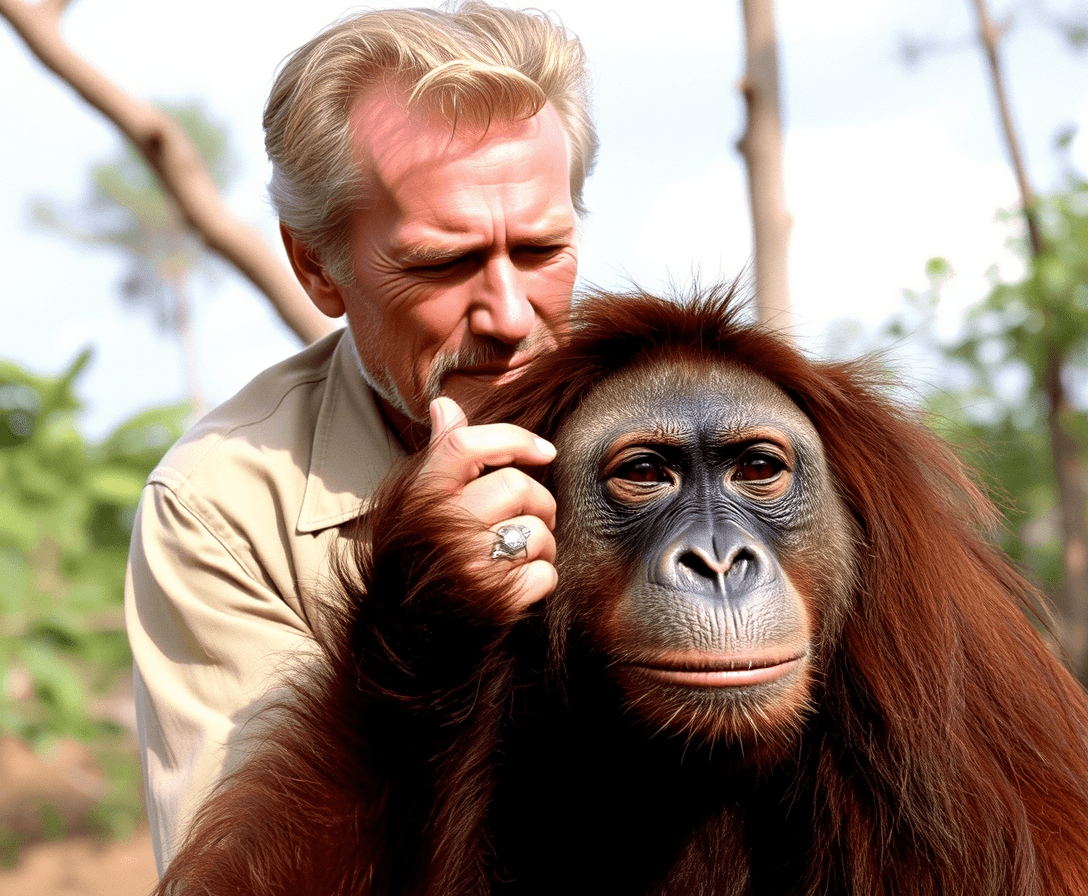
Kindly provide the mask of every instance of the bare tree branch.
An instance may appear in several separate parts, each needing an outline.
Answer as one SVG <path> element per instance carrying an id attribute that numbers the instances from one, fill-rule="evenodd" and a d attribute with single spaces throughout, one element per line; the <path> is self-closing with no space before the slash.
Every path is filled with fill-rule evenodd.
<path id="1" fill-rule="evenodd" d="M 746 48 L 746 71 L 739 85 L 747 106 L 747 129 L 737 146 L 747 165 L 749 191 L 754 237 L 757 311 L 760 321 L 788 334 L 793 330 L 788 281 L 789 261 L 789 242 L 793 221 L 786 204 L 780 109 L 777 49 L 774 21 L 773 0 L 743 0 Z"/>
<path id="2" fill-rule="evenodd" d="M 1043 250 L 1043 244 L 1037 220 L 1035 196 L 1028 177 L 1012 115 L 999 55 L 1000 44 L 1008 32 L 1012 22 L 995 23 L 990 16 L 985 0 L 973 0 L 979 24 L 979 37 L 986 56 L 997 109 L 1010 160 L 1022 198 L 1023 214 L 1028 231 L 1032 255 L 1039 255 Z"/>
<path id="3" fill-rule="evenodd" d="M 1053 325 L 1045 309 L 1046 356 L 1043 384 L 1048 404 L 1047 422 L 1057 486 L 1063 549 L 1063 585 L 1058 604 L 1064 649 L 1081 680 L 1088 681 L 1088 497 L 1076 440 L 1071 433 L 1069 422 L 1073 409 L 1062 380 L 1067 359 L 1053 331 Z M 1047 249 L 1039 226 L 1036 203 L 1020 147 L 1020 142 L 1014 125 L 999 56 L 1000 44 L 1008 25 L 998 26 L 991 19 L 985 0 L 973 0 L 979 26 L 979 36 L 987 58 L 997 108 L 1008 153 L 1018 184 L 1032 254 L 1037 260 Z"/>
<path id="4" fill-rule="evenodd" d="M 200 154 L 177 122 L 151 104 L 126 93 L 72 49 L 60 33 L 60 18 L 70 0 L 45 0 L 37 5 L 20 0 L 0 0 L 0 11 L 40 61 L 119 128 L 156 173 L 163 188 L 174 201 L 184 219 L 208 247 L 232 264 L 265 294 L 285 324 L 305 342 L 312 342 L 331 331 L 332 323 L 313 307 L 288 267 L 256 229 L 230 213 Z"/>

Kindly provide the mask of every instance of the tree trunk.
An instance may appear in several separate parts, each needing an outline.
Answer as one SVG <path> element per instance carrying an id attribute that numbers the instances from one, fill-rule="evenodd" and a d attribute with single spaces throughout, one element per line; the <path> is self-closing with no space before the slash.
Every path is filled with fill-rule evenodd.
<path id="1" fill-rule="evenodd" d="M 117 126 L 147 161 L 168 196 L 174 201 L 182 217 L 207 246 L 230 263 L 263 292 L 286 325 L 307 344 L 330 332 L 332 323 L 314 307 L 283 260 L 255 228 L 235 217 L 228 209 L 203 160 L 179 124 L 156 107 L 126 93 L 75 52 L 60 34 L 60 20 L 68 0 L 45 0 L 34 5 L 23 0 L 0 0 L 0 11 L 40 61 L 74 89 L 87 102 Z"/>
<path id="2" fill-rule="evenodd" d="M 192 312 L 187 289 L 188 275 L 182 274 L 167 278 L 167 285 L 174 297 L 174 327 L 182 352 L 184 368 L 192 410 L 191 419 L 196 420 L 204 416 L 209 409 L 203 390 L 197 342 L 192 322 Z"/>
<path id="3" fill-rule="evenodd" d="M 774 21 L 773 0 L 743 0 L 746 54 L 746 71 L 739 85 L 747 107 L 747 129 L 737 146 L 747 166 L 755 251 L 755 270 L 757 310 L 760 321 L 786 334 L 793 331 L 788 282 L 789 262 L 789 241 L 793 220 L 787 208 L 785 195 L 777 49 Z"/>
<path id="4" fill-rule="evenodd" d="M 1062 541 L 1063 583 L 1056 600 L 1062 646 L 1071 665 L 1082 681 L 1088 682 L 1088 493 L 1085 488 L 1085 472 L 1079 456 L 1077 444 L 1069 429 L 1068 418 L 1072 411 L 1063 381 L 1066 358 L 1053 330 L 1053 323 L 1043 308 L 1046 358 L 1042 384 L 1048 406 L 1047 423 L 1057 487 Z M 1003 32 L 991 19 L 985 0 L 973 0 L 979 26 L 979 36 L 986 55 L 998 113 L 1010 160 L 1018 183 L 1033 261 L 1038 261 L 1046 249 L 1037 218 L 1035 199 L 1026 170 L 1012 116 L 999 56 L 999 47 Z"/>

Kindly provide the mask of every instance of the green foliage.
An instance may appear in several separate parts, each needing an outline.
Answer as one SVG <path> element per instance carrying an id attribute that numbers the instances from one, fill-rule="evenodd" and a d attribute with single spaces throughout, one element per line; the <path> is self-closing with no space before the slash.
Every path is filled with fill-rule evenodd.
<path id="1" fill-rule="evenodd" d="M 147 410 L 121 425 L 100 444 L 88 444 L 75 425 L 79 405 L 74 386 L 92 356 L 85 350 L 60 377 L 37 376 L 7 362 L 0 362 L 0 583 L 0 731 L 41 745 L 56 737 L 69 737 L 102 746 L 104 765 L 118 765 L 110 750 L 121 734 L 117 725 L 95 713 L 95 698 L 107 693 L 129 672 L 131 661 L 123 624 L 123 588 L 128 544 L 135 507 L 148 474 L 168 446 L 181 434 L 186 405 Z M 118 782 L 132 779 L 132 770 L 117 769 L 109 781 L 111 806 L 133 802 L 118 789 Z"/>
<path id="2" fill-rule="evenodd" d="M 1027 277 L 1012 283 L 996 282 L 988 298 L 969 316 L 966 334 L 952 355 L 973 368 L 977 377 L 985 377 L 985 366 L 1016 364 L 1029 379 L 1031 393 L 1042 391 L 1048 347 L 1055 349 L 1058 355 L 1082 366 L 1088 346 L 1088 185 L 1082 183 L 1041 202 L 1037 210 L 1045 244 L 1042 254 L 1028 263 Z"/>
<path id="3" fill-rule="evenodd" d="M 1088 183 L 1072 179 L 1065 190 L 1039 202 L 1037 212 L 1046 249 L 1034 259 L 1022 241 L 1013 244 L 1026 262 L 1022 278 L 1004 282 L 994 274 L 991 291 L 984 301 L 967 313 L 963 334 L 953 342 L 935 343 L 935 348 L 947 363 L 948 389 L 931 397 L 930 402 L 944 435 L 967 451 L 996 499 L 1004 505 L 1010 523 L 1002 546 L 1045 586 L 1058 586 L 1063 578 L 1052 450 L 1047 429 L 1048 404 L 1045 387 L 1049 356 L 1063 359 L 1062 380 L 1073 403 L 1063 421 L 1084 456 L 1088 440 L 1088 414 L 1085 391 L 1088 381 Z M 926 267 L 931 284 L 925 292 L 908 294 L 910 313 L 888 325 L 887 336 L 916 331 L 937 304 L 943 284 L 954 275 L 946 260 L 932 259 Z"/>

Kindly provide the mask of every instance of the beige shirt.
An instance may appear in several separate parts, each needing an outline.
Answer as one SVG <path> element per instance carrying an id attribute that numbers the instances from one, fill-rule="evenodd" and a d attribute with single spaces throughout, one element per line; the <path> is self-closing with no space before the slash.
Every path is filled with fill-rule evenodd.
<path id="1" fill-rule="evenodd" d="M 387 430 L 341 330 L 261 374 L 233 398 L 201 420 L 167 455 L 151 475 L 135 519 L 126 589 L 126 619 L 135 662 L 136 707 L 144 765 L 148 812 L 160 873 L 168 863 L 189 818 L 221 777 L 243 756 L 242 728 L 280 678 L 310 652 L 313 603 L 327 586 L 329 555 L 339 525 L 359 515 L 367 499 L 402 450 Z"/>

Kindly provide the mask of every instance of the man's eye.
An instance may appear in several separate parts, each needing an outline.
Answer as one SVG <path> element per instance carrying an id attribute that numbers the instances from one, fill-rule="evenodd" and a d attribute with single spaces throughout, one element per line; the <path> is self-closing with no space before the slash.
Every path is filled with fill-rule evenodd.
<path id="1" fill-rule="evenodd" d="M 436 276 L 451 272 L 455 270 L 459 267 L 467 263 L 468 256 L 458 256 L 458 257 L 444 261 L 414 266 L 411 270 L 417 274 Z"/>
<path id="2" fill-rule="evenodd" d="M 742 457 L 735 466 L 732 478 L 736 481 L 751 482 L 768 482 L 778 478 L 786 468 L 784 461 L 772 455 L 760 453 L 754 453 Z"/>
<path id="3" fill-rule="evenodd" d="M 542 261 L 553 257 L 563 251 L 567 247 L 564 245 L 528 245 L 517 248 L 514 253 L 516 259 L 519 258 L 525 261 Z"/>

